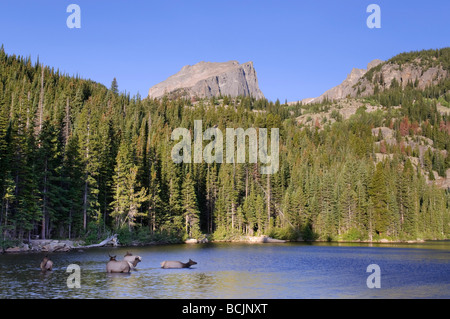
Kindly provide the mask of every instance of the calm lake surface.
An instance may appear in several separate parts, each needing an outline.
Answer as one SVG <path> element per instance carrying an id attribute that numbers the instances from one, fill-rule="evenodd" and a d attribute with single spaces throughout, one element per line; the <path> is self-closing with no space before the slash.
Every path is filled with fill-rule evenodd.
<path id="1" fill-rule="evenodd" d="M 40 273 L 39 265 L 44 253 L 28 254 L 0 254 L 0 298 L 206 298 L 261 298 L 265 299 L 298 298 L 450 298 L 450 240 L 406 245 L 395 244 L 383 245 L 322 243 L 248 244 L 222 243 L 191 245 L 171 245 L 125 248 L 105 248 L 87 249 L 83 252 L 53 253 L 49 255 L 54 262 L 54 270 L 45 274 Z M 127 274 L 107 274 L 105 270 L 109 252 L 120 260 L 127 250 L 142 257 L 137 270 Z M 81 288 L 67 288 L 67 278 L 71 274 L 66 272 L 68 264 L 78 264 L 81 269 Z M 372 274 L 365 271 L 370 264 L 378 264 L 381 271 L 381 288 L 368 289 L 366 280 Z M 190 269 L 160 269 L 160 263 L 165 260 L 179 260 L 186 263 L 190 258 L 199 263 Z"/>

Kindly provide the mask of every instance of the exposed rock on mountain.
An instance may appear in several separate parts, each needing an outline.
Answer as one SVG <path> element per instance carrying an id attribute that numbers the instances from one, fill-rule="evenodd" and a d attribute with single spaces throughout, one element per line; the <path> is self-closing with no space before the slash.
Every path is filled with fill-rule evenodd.
<path id="1" fill-rule="evenodd" d="M 347 97 L 366 96 L 374 94 L 377 90 L 381 91 L 398 85 L 404 87 L 409 84 L 421 89 L 431 85 L 435 85 L 450 75 L 447 68 L 441 65 L 436 58 L 429 58 L 427 59 L 419 57 L 409 60 L 401 60 L 401 54 L 385 62 L 378 60 L 374 60 L 368 64 L 367 70 L 354 68 L 344 81 L 337 86 L 330 89 L 317 98 L 302 99 L 303 104 L 308 104 L 317 102 L 321 102 L 326 98 L 330 100 L 338 100 Z"/>
<path id="2" fill-rule="evenodd" d="M 179 72 L 149 89 L 149 98 L 160 98 L 166 95 L 170 98 L 185 97 L 197 97 L 201 98 L 205 97 L 232 96 L 230 97 L 243 96 L 252 96 L 258 99 L 265 98 L 259 87 L 256 72 L 253 66 L 253 62 L 249 62 L 241 64 L 236 61 L 231 61 L 222 63 L 204 62 L 200 62 L 194 65 L 188 65 L 183 67 Z"/>
<path id="3" fill-rule="evenodd" d="M 443 79 L 449 76 L 448 71 L 443 68 L 442 65 L 431 66 L 425 63 L 419 58 L 403 64 L 399 64 L 389 61 L 388 61 L 379 65 L 368 72 L 358 81 L 354 88 L 358 92 L 363 96 L 369 95 L 373 94 L 377 86 L 380 91 L 396 85 L 404 87 L 409 84 L 420 89 L 425 89 L 426 86 L 435 85 Z"/>
<path id="4" fill-rule="evenodd" d="M 354 87 L 358 82 L 366 73 L 369 70 L 375 67 L 384 61 L 382 61 L 377 59 L 372 61 L 368 64 L 367 69 L 361 69 L 353 68 L 351 72 L 343 82 L 337 86 L 332 88 L 324 93 L 320 96 L 316 98 L 308 98 L 301 101 L 305 104 L 321 102 L 325 99 L 333 100 L 340 99 L 344 98 L 348 96 L 356 96 L 357 91 Z"/>

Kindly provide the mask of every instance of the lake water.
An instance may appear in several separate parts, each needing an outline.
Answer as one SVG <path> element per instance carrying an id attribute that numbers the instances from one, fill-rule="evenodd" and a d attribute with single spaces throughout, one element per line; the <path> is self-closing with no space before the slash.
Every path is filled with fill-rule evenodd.
<path id="1" fill-rule="evenodd" d="M 321 243 L 251 244 L 221 243 L 194 245 L 171 245 L 125 248 L 102 248 L 88 249 L 83 252 L 54 253 L 49 255 L 54 262 L 54 271 L 43 274 L 38 267 L 44 253 L 28 254 L 0 254 L 0 298 L 203 298 L 260 298 L 264 299 L 305 298 L 450 298 L 450 241 L 439 241 L 404 245 L 385 245 Z M 137 270 L 127 274 L 107 274 L 105 270 L 109 252 L 120 260 L 127 250 L 142 257 Z M 68 264 L 78 264 L 81 269 L 81 288 L 67 288 L 67 279 L 70 274 L 66 272 Z M 179 260 L 186 263 L 189 258 L 199 263 L 190 269 L 160 269 L 160 263 L 165 260 Z M 377 264 L 380 268 L 380 288 L 369 289 L 366 282 L 371 273 L 365 272 L 370 264 Z"/>

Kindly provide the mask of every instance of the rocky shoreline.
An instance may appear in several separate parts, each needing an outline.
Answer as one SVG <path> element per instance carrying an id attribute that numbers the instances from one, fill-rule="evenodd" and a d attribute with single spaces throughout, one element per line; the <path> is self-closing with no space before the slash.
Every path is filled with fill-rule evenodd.
<path id="1" fill-rule="evenodd" d="M 82 241 L 62 240 L 48 240 L 34 239 L 36 240 L 31 240 L 18 246 L 6 248 L 3 252 L 6 253 L 12 253 L 35 252 L 67 252 L 78 247 L 82 247 Z"/>
<path id="2" fill-rule="evenodd" d="M 84 246 L 84 242 L 81 240 L 43 240 L 39 239 L 31 240 L 18 246 L 10 247 L 4 250 L 0 249 L 0 253 L 13 253 L 50 252 L 67 252 L 73 250 L 81 250 L 87 248 L 107 246 L 120 246 L 124 247 L 141 246 L 146 246 L 158 244 L 171 244 L 167 242 L 149 243 L 134 243 L 130 245 L 120 245 L 115 235 L 98 244 Z M 218 242 L 247 243 L 255 244 L 262 243 L 282 243 L 291 242 L 293 241 L 276 239 L 265 235 L 260 236 L 242 236 L 236 239 L 220 240 L 214 240 L 210 241 L 205 237 L 200 239 L 190 238 L 184 241 L 185 244 L 202 244 Z M 378 241 L 364 241 L 360 240 L 350 241 L 332 241 L 332 243 L 357 243 L 380 244 L 402 244 L 425 243 L 423 239 L 418 240 L 396 241 L 382 239 Z M 314 240 L 313 242 L 328 242 L 326 241 Z M 297 240 L 296 242 L 306 242 L 303 240 Z"/>
<path id="3" fill-rule="evenodd" d="M 0 250 L 0 253 L 16 253 L 39 252 L 67 252 L 72 250 L 77 249 L 81 250 L 85 248 L 101 247 L 106 246 L 118 246 L 119 244 L 117 237 L 117 234 L 113 234 L 113 235 L 107 238 L 98 244 L 84 245 L 84 241 L 80 240 L 62 240 L 40 239 L 29 240 L 17 246 L 11 247 L 5 249 Z"/>

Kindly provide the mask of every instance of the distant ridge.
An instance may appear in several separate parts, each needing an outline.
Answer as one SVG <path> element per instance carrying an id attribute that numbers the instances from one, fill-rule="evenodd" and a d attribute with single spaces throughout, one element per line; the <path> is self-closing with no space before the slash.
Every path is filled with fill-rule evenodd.
<path id="1" fill-rule="evenodd" d="M 300 101 L 304 104 L 319 103 L 326 99 L 331 100 L 337 100 L 348 97 L 365 96 L 371 95 L 378 91 L 382 91 L 396 85 L 404 87 L 409 83 L 420 89 L 436 84 L 449 76 L 450 70 L 449 64 L 450 48 L 444 48 L 436 50 L 426 50 L 401 53 L 386 61 L 375 59 L 367 65 L 367 69 L 358 69 L 354 68 L 342 83 L 328 90 L 318 97 L 304 99 Z M 289 104 L 298 103 L 296 102 L 290 102 Z"/>
<path id="2" fill-rule="evenodd" d="M 349 95 L 351 96 L 355 96 L 357 92 L 354 87 L 365 73 L 369 70 L 384 62 L 382 60 L 376 59 L 367 64 L 367 69 L 361 69 L 353 68 L 351 72 L 343 82 L 337 86 L 330 89 L 318 97 L 314 98 L 309 98 L 301 100 L 303 104 L 319 103 L 326 99 L 332 100 L 344 98 Z"/>

